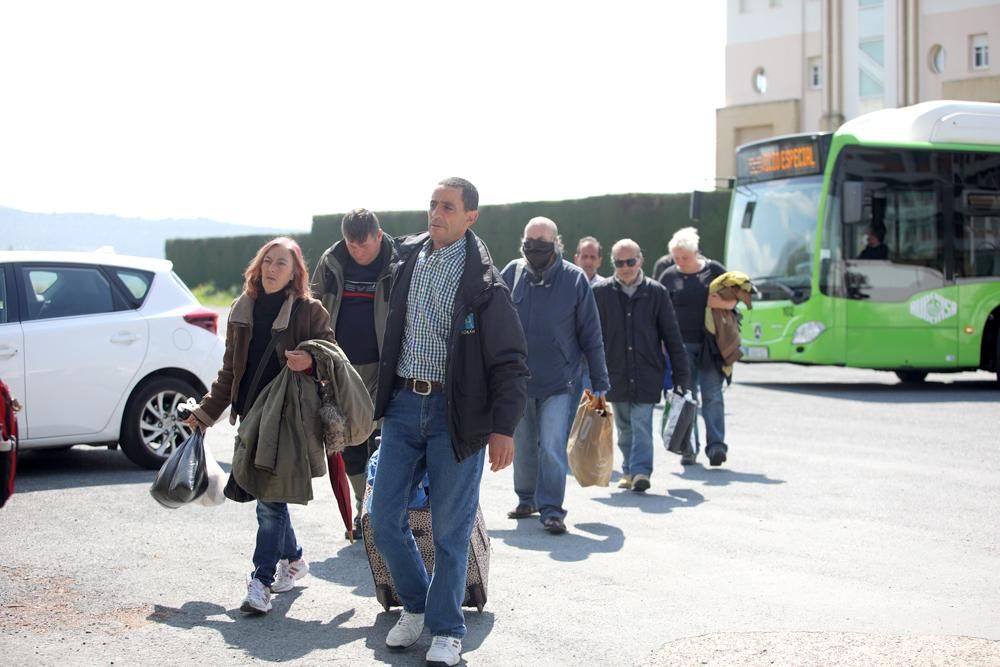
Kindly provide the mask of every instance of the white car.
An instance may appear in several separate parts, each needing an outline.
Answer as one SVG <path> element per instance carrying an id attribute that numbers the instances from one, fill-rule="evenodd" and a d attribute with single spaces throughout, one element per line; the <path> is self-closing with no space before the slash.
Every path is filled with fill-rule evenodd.
<path id="1" fill-rule="evenodd" d="M 204 308 L 174 272 L 168 260 L 120 256 L 112 253 L 72 253 L 0 251 L 0 376 L 24 406 L 18 415 L 21 449 L 63 448 L 77 444 L 121 446 L 128 458 L 140 466 L 156 469 L 190 433 L 175 408 L 189 397 L 201 398 L 222 366 L 224 343 L 217 333 L 218 313 Z"/>

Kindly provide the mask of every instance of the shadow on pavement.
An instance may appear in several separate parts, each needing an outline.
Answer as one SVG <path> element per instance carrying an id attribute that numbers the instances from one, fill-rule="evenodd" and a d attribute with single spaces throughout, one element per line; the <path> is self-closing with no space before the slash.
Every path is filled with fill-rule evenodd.
<path id="1" fill-rule="evenodd" d="M 237 609 L 226 609 L 218 604 L 201 601 L 186 601 L 179 609 L 157 604 L 147 620 L 183 630 L 206 628 L 217 631 L 229 647 L 235 648 L 256 659 L 269 662 L 285 662 L 304 658 L 315 650 L 330 650 L 362 640 L 372 652 L 372 661 L 395 665 L 425 665 L 424 656 L 431 642 L 426 630 L 415 646 L 403 652 L 391 651 L 385 647 L 384 638 L 399 618 L 399 611 L 379 613 L 373 626 L 359 627 L 344 627 L 355 615 L 355 609 L 349 609 L 333 617 L 329 622 L 305 621 L 288 617 L 288 611 L 301 593 L 294 590 L 272 598 L 273 610 L 265 615 L 246 615 Z M 495 619 L 491 612 L 466 612 L 467 634 L 463 641 L 463 654 L 477 649 L 493 629 Z M 174 656 L 166 662 L 183 661 L 191 656 Z"/>
<path id="2" fill-rule="evenodd" d="M 581 561 L 596 553 L 613 553 L 621 550 L 624 544 L 624 532 L 618 527 L 596 522 L 567 525 L 568 532 L 562 535 L 551 535 L 545 532 L 537 517 L 517 521 L 517 527 L 512 530 L 501 530 L 489 529 L 490 538 L 498 539 L 513 547 L 533 551 L 548 551 L 553 560 L 564 562 Z M 588 533 L 596 537 L 587 536 L 581 533 Z"/>
<path id="3" fill-rule="evenodd" d="M 352 588 L 351 593 L 361 597 L 369 598 L 374 606 L 379 606 L 375 599 L 375 591 L 373 578 L 363 541 L 359 540 L 353 545 L 348 544 L 339 549 L 336 554 L 322 561 L 310 561 L 310 575 L 329 582 Z"/>
<path id="4" fill-rule="evenodd" d="M 733 483 L 749 483 L 773 485 L 786 483 L 785 480 L 770 478 L 765 474 L 739 472 L 728 468 L 707 468 L 699 464 L 684 466 L 683 472 L 672 474 L 679 478 L 704 482 L 706 486 L 723 486 Z"/>
<path id="5" fill-rule="evenodd" d="M 689 489 L 679 489 L 667 490 L 667 495 L 658 494 L 653 486 L 648 492 L 640 493 L 624 490 L 604 498 L 595 498 L 594 501 L 613 507 L 634 507 L 645 513 L 665 514 L 679 508 L 692 507 L 699 505 L 705 500 L 704 496 L 696 491 Z"/>
<path id="6" fill-rule="evenodd" d="M 147 620 L 186 630 L 200 627 L 217 630 L 227 644 L 257 659 L 272 662 L 281 662 L 303 658 L 316 649 L 333 649 L 352 642 L 366 639 L 374 631 L 370 628 L 341 627 L 355 615 L 355 609 L 350 609 L 336 616 L 327 623 L 319 621 L 304 621 L 287 617 L 288 610 L 301 593 L 294 590 L 274 597 L 272 611 L 266 615 L 248 616 L 236 609 L 227 610 L 220 605 L 201 601 L 188 601 L 178 609 L 157 604 Z M 190 656 L 173 656 L 179 661 Z"/>
<path id="7" fill-rule="evenodd" d="M 18 452 L 16 484 L 16 493 L 23 493 L 93 486 L 104 486 L 120 484 L 152 484 L 158 471 L 139 468 L 119 450 L 84 446 L 78 446 L 67 449 L 33 450 Z M 227 474 L 231 468 L 230 464 L 220 462 L 220 466 Z"/>
<path id="8" fill-rule="evenodd" d="M 972 381 L 956 383 L 948 383 L 928 381 L 922 384 L 914 385 L 867 383 L 824 383 L 742 382 L 738 384 L 764 389 L 836 399 L 872 403 L 905 404 L 961 402 L 994 402 L 998 400 L 997 383 L 990 381 Z"/>

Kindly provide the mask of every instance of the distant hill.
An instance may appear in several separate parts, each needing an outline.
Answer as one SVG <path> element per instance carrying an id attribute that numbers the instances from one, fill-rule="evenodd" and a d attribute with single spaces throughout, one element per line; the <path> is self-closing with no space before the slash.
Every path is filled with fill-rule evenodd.
<path id="1" fill-rule="evenodd" d="M 198 238 L 290 233 L 300 233 L 308 230 L 296 230 L 236 225 L 205 219 L 170 219 L 152 220 L 85 213 L 75 214 L 49 214 L 26 212 L 0 206 L 0 250 L 51 250 L 86 251 L 112 245 L 116 253 L 159 258 L 164 258 L 165 241 L 170 238 Z"/>

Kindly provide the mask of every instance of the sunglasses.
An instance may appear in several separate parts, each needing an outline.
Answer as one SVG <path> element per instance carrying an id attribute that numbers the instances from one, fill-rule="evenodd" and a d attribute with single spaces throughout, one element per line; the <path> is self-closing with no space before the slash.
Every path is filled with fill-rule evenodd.
<path id="1" fill-rule="evenodd" d="M 617 259 L 613 260 L 613 263 L 616 268 L 621 268 L 626 266 L 630 267 L 634 267 L 639 261 L 636 257 L 629 258 L 620 260 Z"/>

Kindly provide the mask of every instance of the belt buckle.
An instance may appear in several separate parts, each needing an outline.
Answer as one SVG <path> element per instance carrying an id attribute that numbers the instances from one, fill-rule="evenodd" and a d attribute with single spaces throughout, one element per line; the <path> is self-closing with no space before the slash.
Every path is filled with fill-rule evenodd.
<path id="1" fill-rule="evenodd" d="M 432 383 L 427 380 L 413 378 L 412 381 L 411 388 L 414 393 L 423 396 L 428 396 L 432 391 Z M 422 391 L 418 388 L 418 383 L 422 383 L 426 388 L 426 390 Z"/>

